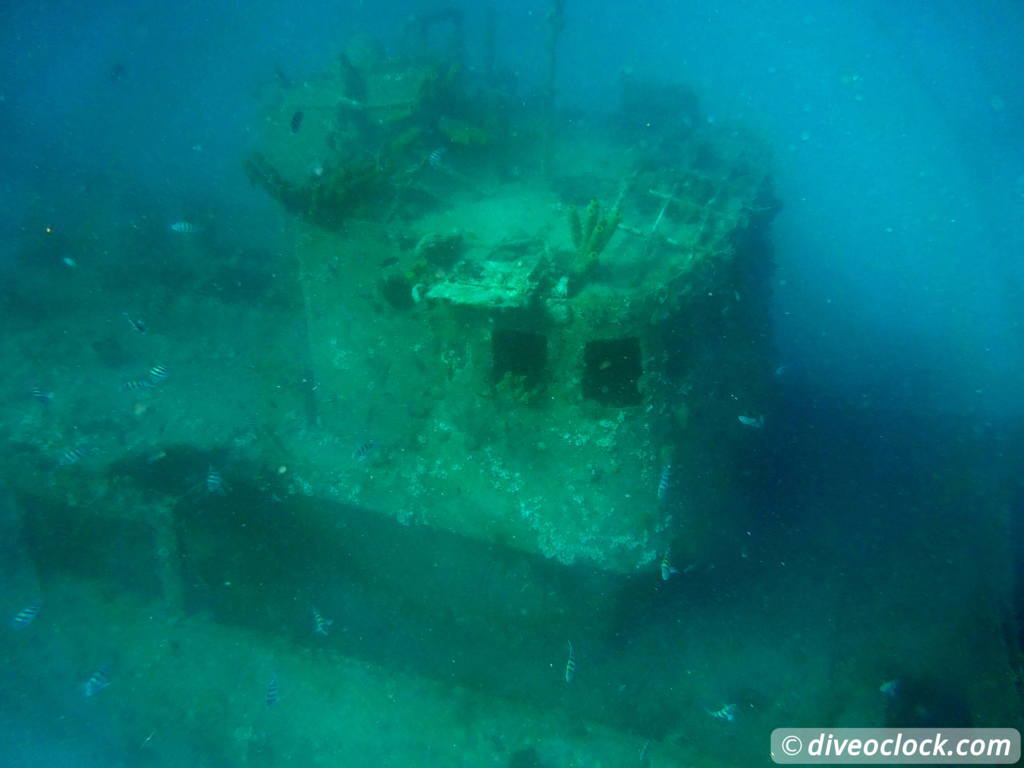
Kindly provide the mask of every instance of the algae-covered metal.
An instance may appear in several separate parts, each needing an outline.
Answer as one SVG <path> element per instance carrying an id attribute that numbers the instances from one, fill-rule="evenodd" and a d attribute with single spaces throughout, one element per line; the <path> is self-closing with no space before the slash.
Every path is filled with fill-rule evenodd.
<path id="1" fill-rule="evenodd" d="M 535 115 L 506 107 L 512 95 L 460 71 L 378 58 L 301 86 L 281 89 L 270 102 L 265 132 L 249 163 L 250 173 L 293 214 L 293 243 L 301 270 L 320 429 L 344 445 L 373 437 L 381 447 L 370 462 L 349 465 L 332 454 L 310 457 L 312 491 L 415 522 L 546 555 L 566 564 L 580 559 L 610 570 L 656 569 L 658 554 L 671 546 L 681 559 L 704 557 L 739 525 L 731 448 L 737 441 L 736 410 L 764 410 L 768 255 L 761 234 L 775 211 L 764 152 L 738 128 L 721 129 L 702 121 L 687 90 L 664 89 L 647 102 L 635 97 L 640 85 L 627 81 L 620 113 L 582 128 L 569 122 L 545 137 L 554 150 L 552 167 L 544 167 Z M 659 493 L 659 477 L 670 462 L 678 479 L 671 494 Z M 298 131 L 289 120 L 300 111 L 305 117 Z"/>

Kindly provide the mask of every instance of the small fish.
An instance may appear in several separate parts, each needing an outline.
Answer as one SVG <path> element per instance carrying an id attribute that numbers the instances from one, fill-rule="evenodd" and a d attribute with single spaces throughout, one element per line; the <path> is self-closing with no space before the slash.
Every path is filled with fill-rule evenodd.
<path id="1" fill-rule="evenodd" d="M 673 469 L 672 464 L 666 464 L 663 469 L 660 476 L 657 492 L 657 499 L 662 500 L 666 495 L 671 486 Z"/>
<path id="2" fill-rule="evenodd" d="M 62 467 L 70 466 L 76 464 L 86 456 L 87 452 L 82 447 L 73 447 L 66 450 L 61 456 L 58 461 L 58 465 Z"/>
<path id="3" fill-rule="evenodd" d="M 154 382 L 146 379 L 132 379 L 122 383 L 121 390 L 127 392 L 132 392 L 150 389 L 154 388 Z"/>
<path id="4" fill-rule="evenodd" d="M 783 377 L 789 373 L 790 367 L 789 365 L 784 363 L 776 367 L 774 371 L 774 376 L 779 378 Z"/>
<path id="5" fill-rule="evenodd" d="M 218 495 L 222 496 L 226 494 L 226 485 L 219 471 L 214 466 L 210 465 L 203 482 L 203 486 L 207 495 Z"/>
<path id="6" fill-rule="evenodd" d="M 731 722 L 735 720 L 737 708 L 736 704 L 727 704 L 716 710 L 706 709 L 706 712 L 713 717 L 720 720 Z"/>
<path id="7" fill-rule="evenodd" d="M 433 168 L 440 168 L 444 165 L 444 161 L 446 153 L 446 149 L 443 147 L 439 147 L 431 151 L 428 157 L 428 163 Z"/>
<path id="8" fill-rule="evenodd" d="M 181 234 L 192 234 L 198 231 L 197 230 L 196 226 L 190 222 L 182 220 L 170 224 L 170 228 L 173 232 Z"/>
<path id="9" fill-rule="evenodd" d="M 154 384 L 159 384 L 165 381 L 169 374 L 168 368 L 162 364 L 157 364 L 149 369 L 148 374 Z"/>
<path id="10" fill-rule="evenodd" d="M 15 630 L 21 630 L 29 626 L 36 618 L 41 608 L 40 603 L 34 603 L 15 614 L 10 623 L 11 627 Z"/>
<path id="11" fill-rule="evenodd" d="M 46 391 L 39 387 L 34 387 L 31 391 L 31 397 L 38 402 L 47 403 L 51 403 L 55 394 L 51 391 Z"/>
<path id="12" fill-rule="evenodd" d="M 265 699 L 267 707 L 273 706 L 279 702 L 279 687 L 277 678 L 275 675 L 270 681 L 267 688 Z"/>
<path id="13" fill-rule="evenodd" d="M 64 256 L 62 259 L 62 263 L 69 268 L 73 268 L 77 266 L 77 261 L 70 256 Z"/>
<path id="14" fill-rule="evenodd" d="M 328 636 L 328 629 L 333 624 L 333 620 L 329 619 L 325 619 L 315 606 L 312 609 L 312 614 L 314 622 L 314 633 L 325 637 Z"/>
<path id="15" fill-rule="evenodd" d="M 681 572 L 670 564 L 670 550 L 666 549 L 665 553 L 660 563 L 660 573 L 663 581 L 668 581 L 672 575 L 678 574 Z"/>
<path id="16" fill-rule="evenodd" d="M 572 643 L 568 641 L 568 658 L 566 664 L 564 678 L 567 684 L 572 682 L 574 678 L 576 669 L 576 663 L 574 649 Z"/>
<path id="17" fill-rule="evenodd" d="M 147 328 L 144 322 L 138 318 L 134 318 L 127 312 L 122 312 L 123 315 L 131 327 L 139 333 L 143 335 L 147 334 Z"/>
<path id="18" fill-rule="evenodd" d="M 754 417 L 743 415 L 738 415 L 738 421 L 744 426 L 753 429 L 760 429 L 764 426 L 765 420 L 764 415 L 759 415 Z"/>
<path id="19" fill-rule="evenodd" d="M 285 88 L 291 88 L 294 83 L 287 75 L 280 66 L 275 64 L 274 67 L 274 75 L 280 85 Z"/>
<path id="20" fill-rule="evenodd" d="M 289 125 L 292 134 L 297 134 L 299 131 L 303 122 L 304 114 L 302 110 L 298 110 L 293 113 Z"/>
<path id="21" fill-rule="evenodd" d="M 95 695 L 110 685 L 110 668 L 109 664 L 105 664 L 94 672 L 82 686 L 83 694 L 87 698 Z"/>
<path id="22" fill-rule="evenodd" d="M 893 679 L 882 683 L 879 687 L 879 692 L 888 699 L 894 699 L 899 695 L 900 689 L 900 683 L 899 679 Z"/>
<path id="23" fill-rule="evenodd" d="M 358 462 L 364 462 L 375 449 L 377 445 L 375 440 L 370 439 L 364 442 L 357 447 L 353 453 L 353 458 Z"/>

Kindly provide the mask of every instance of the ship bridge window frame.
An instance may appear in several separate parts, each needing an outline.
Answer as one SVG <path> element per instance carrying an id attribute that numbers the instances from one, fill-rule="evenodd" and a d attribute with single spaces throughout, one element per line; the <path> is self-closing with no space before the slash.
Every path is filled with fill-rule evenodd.
<path id="1" fill-rule="evenodd" d="M 491 331 L 492 380 L 497 383 L 507 376 L 523 377 L 523 382 L 528 389 L 536 389 L 545 385 L 548 379 L 548 338 L 545 334 L 505 328 L 496 328 Z"/>

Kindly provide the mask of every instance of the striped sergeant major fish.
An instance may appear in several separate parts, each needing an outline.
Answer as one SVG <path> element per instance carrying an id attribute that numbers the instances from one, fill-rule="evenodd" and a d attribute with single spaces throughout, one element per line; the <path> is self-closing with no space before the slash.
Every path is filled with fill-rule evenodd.
<path id="1" fill-rule="evenodd" d="M 124 382 L 121 386 L 121 390 L 125 392 L 134 392 L 152 389 L 154 386 L 154 382 L 146 379 L 133 379 Z"/>
<path id="2" fill-rule="evenodd" d="M 276 676 L 273 676 L 268 685 L 265 697 L 265 702 L 268 707 L 273 706 L 278 703 L 280 697 L 278 680 Z"/>
<path id="3" fill-rule="evenodd" d="M 88 455 L 89 451 L 82 447 L 76 446 L 68 449 L 61 455 L 58 461 L 58 466 L 65 467 L 76 464 Z"/>
<path id="4" fill-rule="evenodd" d="M 311 610 L 314 623 L 314 633 L 326 637 L 328 634 L 329 627 L 333 624 L 333 619 L 325 619 L 314 605 Z"/>
<path id="5" fill-rule="evenodd" d="M 359 445 L 353 452 L 353 459 L 358 462 L 363 462 L 373 453 L 377 446 L 376 440 L 369 439 Z"/>
<path id="6" fill-rule="evenodd" d="M 226 485 L 220 473 L 213 465 L 209 465 L 208 470 L 203 482 L 203 488 L 208 495 L 218 495 L 222 496 L 226 494 Z"/>
<path id="7" fill-rule="evenodd" d="M 706 712 L 711 716 L 717 719 L 729 722 L 734 721 L 736 716 L 737 708 L 736 704 L 725 704 L 718 710 L 706 709 Z"/>
<path id="8" fill-rule="evenodd" d="M 188 221 L 182 220 L 171 223 L 169 228 L 172 231 L 179 234 L 192 234 L 198 231 L 195 225 Z"/>
<path id="9" fill-rule="evenodd" d="M 657 496 L 658 500 L 663 500 L 671 486 L 673 469 L 672 465 L 669 463 L 663 467 L 660 477 L 657 492 Z"/>
<path id="10" fill-rule="evenodd" d="M 54 393 L 51 391 L 44 390 L 40 387 L 34 387 L 31 391 L 31 397 L 36 401 L 47 404 L 53 401 Z"/>
<path id="11" fill-rule="evenodd" d="M 218 496 L 225 496 L 230 489 L 230 485 L 224 480 L 219 470 L 214 465 L 210 464 L 205 474 L 199 478 L 189 486 L 187 492 L 192 495 L 201 497 Z"/>
<path id="12" fill-rule="evenodd" d="M 10 622 L 11 627 L 15 630 L 22 630 L 29 626 L 37 618 L 42 606 L 38 603 L 34 603 L 16 613 L 13 617 Z"/>
<path id="13" fill-rule="evenodd" d="M 110 685 L 110 664 L 104 664 L 91 675 L 82 686 L 83 695 L 88 698 L 94 696 Z"/>
<path id="14" fill-rule="evenodd" d="M 572 682 L 575 676 L 576 667 L 576 663 L 574 649 L 571 640 L 568 644 L 568 656 L 565 668 L 564 679 L 567 684 Z"/>
<path id="15" fill-rule="evenodd" d="M 167 379 L 169 372 L 165 365 L 161 364 L 157 364 L 150 368 L 148 372 L 149 377 L 153 384 L 161 384 Z"/>

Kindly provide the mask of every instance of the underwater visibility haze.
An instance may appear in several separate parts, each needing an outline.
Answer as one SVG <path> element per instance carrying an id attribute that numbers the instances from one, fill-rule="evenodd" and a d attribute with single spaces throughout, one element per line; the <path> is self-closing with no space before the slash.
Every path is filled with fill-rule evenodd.
<path id="1" fill-rule="evenodd" d="M 714 2 L 539 0 L 515 4 L 419 2 L 55 2 L 10 3 L 0 11 L 0 678 L 0 766 L 743 766 L 767 764 L 775 727 L 1021 727 L 1024 708 L 1024 518 L 1021 300 L 1024 296 L 1024 5 L 1019 2 Z"/>

